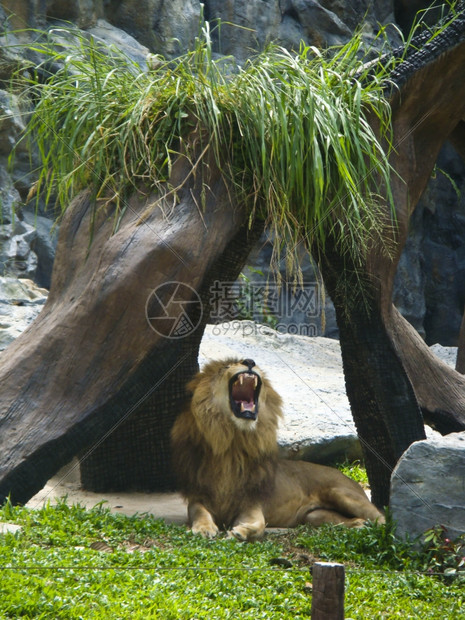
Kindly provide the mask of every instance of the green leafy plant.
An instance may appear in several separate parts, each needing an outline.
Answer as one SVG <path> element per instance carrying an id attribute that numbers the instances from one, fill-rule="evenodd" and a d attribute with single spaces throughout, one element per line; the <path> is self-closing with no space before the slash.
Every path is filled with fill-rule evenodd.
<path id="1" fill-rule="evenodd" d="M 465 534 L 453 540 L 450 539 L 446 528 L 442 525 L 428 530 L 423 537 L 424 544 L 423 553 L 426 557 L 425 566 L 429 572 L 439 572 L 448 577 L 454 577 L 461 573 L 465 578 Z"/>
<path id="2" fill-rule="evenodd" d="M 332 526 L 325 526 L 316 530 L 302 528 L 297 535 L 297 543 L 304 548 L 314 550 L 326 561 L 334 561 L 354 563 L 361 563 L 366 568 L 376 569 L 382 567 L 392 570 L 401 570 L 407 568 L 419 568 L 417 561 L 418 554 L 410 542 L 397 540 L 395 533 L 395 525 L 388 514 L 386 524 L 382 527 L 369 523 L 362 530 L 356 529 L 336 528 Z"/>

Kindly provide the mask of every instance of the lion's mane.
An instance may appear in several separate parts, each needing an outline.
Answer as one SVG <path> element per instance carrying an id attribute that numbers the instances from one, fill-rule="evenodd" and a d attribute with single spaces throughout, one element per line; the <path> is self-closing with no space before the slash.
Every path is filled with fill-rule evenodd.
<path id="1" fill-rule="evenodd" d="M 273 490 L 278 455 L 277 438 L 277 426 L 282 414 L 282 399 L 270 384 L 265 374 L 258 367 L 253 368 L 261 378 L 260 405 L 257 421 L 245 431 L 231 414 L 229 402 L 228 381 L 243 365 L 236 359 L 209 362 L 186 386 L 192 396 L 187 406 L 177 419 L 172 430 L 173 463 L 181 493 L 191 502 L 200 496 L 220 527 L 229 527 L 239 512 L 257 499 L 265 499 Z"/>

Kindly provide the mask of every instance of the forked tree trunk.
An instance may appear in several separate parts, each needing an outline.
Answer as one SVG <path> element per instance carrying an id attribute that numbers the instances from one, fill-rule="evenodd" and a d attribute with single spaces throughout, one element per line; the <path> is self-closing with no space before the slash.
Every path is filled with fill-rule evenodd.
<path id="1" fill-rule="evenodd" d="M 89 196 L 83 193 L 68 210 L 61 227 L 50 296 L 39 318 L 0 356 L 0 500 L 10 494 L 13 502 L 26 502 L 65 463 L 81 452 L 83 478 L 89 488 L 154 488 L 162 480 L 169 486 L 167 433 L 184 395 L 184 383 L 197 368 L 197 352 L 207 312 L 200 319 L 197 291 L 205 304 L 210 283 L 218 274 L 232 280 L 245 259 L 254 236 L 248 237 L 245 212 L 234 205 L 214 162 L 198 163 L 196 174 L 182 157 L 173 169 L 172 186 L 183 185 L 176 193 L 176 206 L 163 199 L 163 213 L 154 196 L 133 198 L 118 232 L 112 236 L 108 208 L 99 210 L 90 247 L 89 242 L 91 212 Z M 323 272 L 337 309 L 347 390 L 365 455 L 374 501 L 381 506 L 388 503 L 390 469 L 410 442 L 424 437 L 421 410 L 445 432 L 465 427 L 465 377 L 439 363 L 392 306 L 392 282 L 407 234 L 408 220 L 429 177 L 440 147 L 465 116 L 465 19 L 463 15 L 427 47 L 411 55 L 392 76 L 399 89 L 393 91 L 392 101 L 395 151 L 391 160 L 400 177 L 392 177 L 397 216 L 396 250 L 391 258 L 374 247 L 362 277 L 368 281 L 368 310 L 360 312 L 358 292 L 339 288 L 339 279 L 351 279 L 335 249 L 323 257 Z M 174 336 L 169 326 L 181 316 L 188 333 L 184 338 Z M 166 302 L 166 334 L 158 320 L 163 313 Z M 163 287 L 158 304 L 151 295 L 156 288 Z M 169 304 L 174 291 L 179 296 Z"/>
<path id="2" fill-rule="evenodd" d="M 50 295 L 37 320 L 0 356 L 0 501 L 10 495 L 13 502 L 25 502 L 40 489 L 56 471 L 79 452 L 89 458 L 96 449 L 100 457 L 91 459 L 96 473 L 88 475 L 89 486 L 97 486 L 96 480 L 102 475 L 103 485 L 121 487 L 124 483 L 150 488 L 166 474 L 168 460 L 166 435 L 183 397 L 185 382 L 197 367 L 197 351 L 208 310 L 188 338 L 168 338 L 154 330 L 146 317 L 146 304 L 154 289 L 169 282 L 182 283 L 176 303 L 168 307 L 168 314 L 175 315 L 182 306 L 186 311 L 186 318 L 196 324 L 200 318 L 195 291 L 206 294 L 209 280 L 223 269 L 232 276 L 246 259 L 249 241 L 244 212 L 232 202 L 220 173 L 212 162 L 197 166 L 195 176 L 186 159 L 181 158 L 173 168 L 171 183 L 178 187 L 175 206 L 172 197 L 156 204 L 157 196 L 133 196 L 119 229 L 113 236 L 111 207 L 100 209 L 93 230 L 93 238 L 90 244 L 91 208 L 88 193 L 81 194 L 69 208 L 61 225 Z M 120 461 L 101 453 L 99 448 L 102 437 L 115 431 L 118 426 Z M 149 398 L 154 416 L 148 429 L 143 415 L 135 425 L 135 411 Z M 162 314 L 161 306 L 152 304 L 151 312 Z M 166 303 L 173 290 L 163 289 Z M 109 477 L 110 468 L 117 470 Z"/>

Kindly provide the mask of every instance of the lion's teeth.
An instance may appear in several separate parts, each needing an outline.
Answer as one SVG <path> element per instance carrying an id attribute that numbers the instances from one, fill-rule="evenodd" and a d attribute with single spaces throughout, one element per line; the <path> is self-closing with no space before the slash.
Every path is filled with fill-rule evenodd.
<path id="1" fill-rule="evenodd" d="M 240 376 L 239 374 L 239 381 L 242 386 L 244 379 L 243 374 L 242 373 Z"/>
<path id="2" fill-rule="evenodd" d="M 254 386 L 256 389 L 258 382 L 258 378 L 255 374 L 254 376 Z"/>

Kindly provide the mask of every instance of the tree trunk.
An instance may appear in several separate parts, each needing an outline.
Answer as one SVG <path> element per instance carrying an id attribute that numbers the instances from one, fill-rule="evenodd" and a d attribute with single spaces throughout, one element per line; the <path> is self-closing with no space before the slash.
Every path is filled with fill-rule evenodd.
<path id="1" fill-rule="evenodd" d="M 400 314 L 393 306 L 388 321 L 388 329 L 395 349 L 413 385 L 417 400 L 421 409 L 426 423 L 436 430 L 443 434 L 465 430 L 465 377 L 436 357 L 415 330 Z"/>
<path id="2" fill-rule="evenodd" d="M 391 472 L 400 456 L 413 441 L 425 438 L 422 416 L 411 384 L 400 359 L 392 344 L 381 314 L 376 293 L 367 281 L 365 290 L 360 291 L 360 284 L 357 278 L 352 268 L 327 251 L 322 263 L 322 272 L 325 284 L 335 306 L 347 394 L 360 441 L 371 489 L 373 503 L 381 508 L 388 505 Z"/>
<path id="3" fill-rule="evenodd" d="M 395 230 L 386 227 L 385 239 L 392 239 L 392 248 L 389 254 L 378 244 L 373 248 L 364 267 L 358 270 L 358 278 L 351 284 L 352 274 L 355 268 L 345 264 L 344 259 L 333 247 L 321 251 L 323 277 L 336 308 L 347 393 L 363 449 L 374 503 L 381 508 L 388 503 L 390 474 L 402 452 L 414 441 L 425 437 L 421 412 L 441 431 L 465 429 L 465 382 L 459 374 L 448 368 L 432 355 L 413 329 L 394 309 L 392 303 L 392 288 L 397 265 L 407 237 L 409 219 L 428 181 L 443 142 L 461 126 L 461 119 L 465 117 L 465 16 L 418 52 L 411 55 L 392 75 L 396 85 L 391 98 L 394 149 L 391 156 L 391 162 L 396 173 L 391 179 L 396 212 Z M 367 305 L 360 297 L 359 279 L 366 285 Z M 386 221 L 390 222 L 387 206 Z M 380 195 L 386 192 L 378 187 Z"/>
<path id="4" fill-rule="evenodd" d="M 262 223 L 257 222 L 250 231 L 244 225 L 227 245 L 224 252 L 205 275 L 198 294 L 202 304 L 202 317 L 196 330 L 180 339 L 178 363 L 159 386 L 153 385 L 154 390 L 140 405 L 111 430 L 110 434 L 82 454 L 80 460 L 81 482 L 85 489 L 98 492 L 137 490 L 141 491 L 172 490 L 176 487 L 171 464 L 170 433 L 175 417 L 185 403 L 186 396 L 184 388 L 185 384 L 198 370 L 198 353 L 201 339 L 210 314 L 211 298 L 210 288 L 216 280 L 225 283 L 235 281 L 246 261 L 250 251 L 257 241 L 263 229 Z"/>
<path id="5" fill-rule="evenodd" d="M 152 425 L 163 425 L 153 446 L 153 432 L 145 433 L 143 417 L 126 444 L 120 447 L 125 458 L 114 466 L 131 469 L 129 480 L 134 481 L 141 453 L 142 486 L 152 486 L 151 478 L 163 478 L 167 459 L 166 435 L 179 403 L 183 399 L 185 382 L 196 369 L 196 357 L 205 318 L 199 322 L 200 304 L 193 303 L 196 291 L 207 292 L 209 277 L 220 269 L 222 257 L 237 266 L 237 254 L 226 249 L 240 236 L 243 248 L 247 246 L 246 216 L 241 208 L 234 205 L 217 169 L 211 161 L 193 175 L 186 159 L 181 158 L 173 168 L 171 184 L 177 188 L 175 206 L 166 199 L 157 205 L 157 196 L 133 196 L 118 231 L 112 235 L 113 220 L 110 206 L 99 208 L 90 243 L 92 210 L 88 192 L 80 195 L 67 210 L 61 226 L 50 295 L 37 320 L 0 356 L 0 501 L 10 495 L 13 503 L 23 503 L 36 493 L 57 470 L 80 452 L 89 458 L 104 436 L 125 428 L 124 422 L 151 394 L 156 415 Z M 182 283 L 180 305 L 187 310 L 185 318 L 198 326 L 187 339 L 167 337 L 153 329 L 146 316 L 147 301 L 156 288 L 169 282 Z M 107 475 L 112 459 L 100 466 L 103 458 L 94 460 L 97 479 L 101 470 Z M 154 466 L 148 458 L 160 449 Z M 174 315 L 179 305 L 167 310 Z"/>

